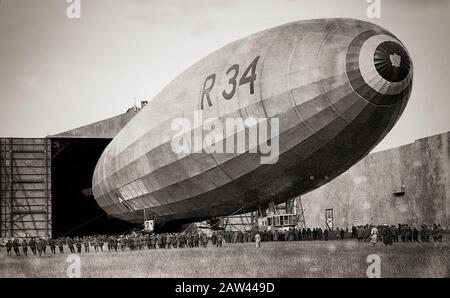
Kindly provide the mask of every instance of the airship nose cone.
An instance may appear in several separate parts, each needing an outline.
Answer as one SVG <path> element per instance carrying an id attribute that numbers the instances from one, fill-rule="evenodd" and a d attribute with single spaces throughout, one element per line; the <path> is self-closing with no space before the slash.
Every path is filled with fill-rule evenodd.
<path id="1" fill-rule="evenodd" d="M 388 34 L 379 34 L 369 31 L 362 33 L 354 38 L 347 49 L 346 62 L 346 69 L 349 81 L 355 92 L 365 100 L 374 105 L 391 105 L 408 100 L 411 91 L 413 70 L 412 69 L 412 62 L 406 49 L 400 41 L 392 35 Z"/>

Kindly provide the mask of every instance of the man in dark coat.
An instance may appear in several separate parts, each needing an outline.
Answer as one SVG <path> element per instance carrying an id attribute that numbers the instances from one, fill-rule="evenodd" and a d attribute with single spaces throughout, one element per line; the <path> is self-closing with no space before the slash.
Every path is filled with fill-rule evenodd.
<path id="1" fill-rule="evenodd" d="M 66 242 L 71 253 L 75 253 L 74 244 L 74 242 L 72 238 L 68 237 L 66 240 Z"/>
<path id="2" fill-rule="evenodd" d="M 413 235 L 413 242 L 419 242 L 418 237 L 419 239 L 419 232 L 415 226 L 413 228 L 413 233 L 412 231 Z"/>
<path id="3" fill-rule="evenodd" d="M 33 254 L 36 255 L 36 245 L 37 245 L 36 241 L 34 237 L 32 237 L 29 243 L 30 248 Z"/>
<path id="4" fill-rule="evenodd" d="M 5 246 L 6 246 L 7 254 L 9 256 L 11 256 L 11 252 L 13 244 L 11 240 L 12 239 L 8 239 L 8 240 Z"/>
<path id="5" fill-rule="evenodd" d="M 201 238 L 202 240 L 203 247 L 206 248 L 208 243 L 208 237 L 206 233 L 205 232 Z"/>
<path id="6" fill-rule="evenodd" d="M 12 242 L 13 249 L 16 255 L 16 256 L 20 256 L 20 253 L 19 248 L 20 244 L 18 239 L 14 239 L 13 244 Z"/>
<path id="7" fill-rule="evenodd" d="M 82 243 L 80 238 L 78 236 L 75 241 L 75 245 L 77 249 L 77 252 L 80 253 L 81 253 Z"/>
<path id="8" fill-rule="evenodd" d="M 49 239 L 48 242 L 49 247 L 50 245 L 51 253 L 55 254 L 56 252 L 56 243 L 54 239 Z"/>
<path id="9" fill-rule="evenodd" d="M 21 245 L 22 247 L 23 253 L 26 257 L 27 256 L 28 248 L 28 243 L 26 239 L 24 238 Z"/>
<path id="10" fill-rule="evenodd" d="M 326 228 L 323 233 L 324 237 L 324 240 L 327 241 L 328 241 L 328 229 Z"/>
<path id="11" fill-rule="evenodd" d="M 61 238 L 60 237 L 57 241 L 57 245 L 60 253 L 63 254 L 64 252 L 64 240 Z"/>
<path id="12" fill-rule="evenodd" d="M 37 242 L 37 248 L 39 256 L 43 255 L 41 254 L 44 253 L 45 255 L 45 249 L 44 249 L 46 246 L 45 240 L 42 238 L 40 238 Z"/>
<path id="13" fill-rule="evenodd" d="M 387 225 L 385 225 L 382 230 L 383 240 L 383 244 L 384 242 L 385 246 L 390 245 L 392 245 L 393 242 L 391 230 Z"/>

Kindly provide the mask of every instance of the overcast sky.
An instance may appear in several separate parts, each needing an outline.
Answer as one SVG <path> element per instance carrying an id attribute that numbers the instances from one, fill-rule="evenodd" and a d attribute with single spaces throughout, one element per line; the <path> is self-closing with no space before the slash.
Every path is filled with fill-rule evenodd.
<path id="1" fill-rule="evenodd" d="M 395 0 L 381 0 L 381 19 L 369 19 L 366 14 L 368 3 L 364 0 L 315 0 L 311 1 L 277 0 L 157 0 L 81 0 L 81 19 L 69 19 L 66 15 L 67 1 L 63 0 L 0 0 L 0 137 L 44 137 L 123 113 L 137 101 L 150 99 L 181 72 L 208 54 L 232 41 L 271 27 L 297 20 L 328 17 L 349 17 L 373 22 L 393 32 L 405 45 L 410 52 L 414 65 L 414 84 L 410 101 L 398 123 L 375 150 L 383 150 L 412 142 L 416 139 L 450 130 L 450 1 L 442 0 L 427 1 Z"/>

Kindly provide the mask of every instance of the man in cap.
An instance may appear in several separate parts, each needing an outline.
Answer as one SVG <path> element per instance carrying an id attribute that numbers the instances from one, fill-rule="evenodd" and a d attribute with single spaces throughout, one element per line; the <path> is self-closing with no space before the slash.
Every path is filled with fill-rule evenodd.
<path id="1" fill-rule="evenodd" d="M 19 248 L 20 244 L 18 239 L 14 239 L 12 245 L 13 245 L 13 249 L 16 255 L 16 256 L 20 256 L 20 253 Z"/>
<path id="2" fill-rule="evenodd" d="M 11 239 L 8 239 L 8 240 L 5 246 L 6 246 L 7 254 L 7 256 L 11 256 L 11 252 L 13 244 Z"/>
<path id="3" fill-rule="evenodd" d="M 57 240 L 57 244 L 60 254 L 63 254 L 64 252 L 64 242 L 63 238 L 58 238 Z"/>
<path id="4" fill-rule="evenodd" d="M 81 239 L 78 236 L 75 240 L 75 245 L 77 249 L 77 252 L 80 253 L 81 253 L 82 243 Z"/>
<path id="5" fill-rule="evenodd" d="M 83 240 L 82 242 L 84 247 L 84 252 L 89 252 L 90 250 L 90 246 L 89 239 L 86 235 L 85 237 L 84 235 Z"/>
<path id="6" fill-rule="evenodd" d="M 387 227 L 387 224 L 385 224 L 383 231 L 383 244 L 384 242 L 385 246 L 392 245 L 393 243 L 392 236 L 390 228 Z"/>
<path id="7" fill-rule="evenodd" d="M 36 256 L 36 248 L 37 244 L 35 239 L 36 238 L 32 237 L 29 242 L 29 246 L 34 256 L 35 254 Z"/>
<path id="8" fill-rule="evenodd" d="M 413 238 L 413 242 L 417 242 L 417 243 L 419 242 L 418 237 L 419 239 L 419 232 L 415 226 L 413 226 L 413 230 L 412 232 Z"/>
<path id="9" fill-rule="evenodd" d="M 66 242 L 71 253 L 75 253 L 74 242 L 74 240 L 72 238 L 68 237 L 66 238 Z"/>
<path id="10" fill-rule="evenodd" d="M 57 253 L 56 252 L 56 243 L 54 239 L 50 238 L 48 241 L 48 245 L 50 246 L 51 252 L 53 254 Z"/>
<path id="11" fill-rule="evenodd" d="M 44 249 L 46 246 L 45 240 L 43 238 L 39 238 L 37 242 L 37 248 L 39 256 L 40 256 L 44 253 L 45 255 L 45 249 Z"/>
<path id="12" fill-rule="evenodd" d="M 224 239 L 222 233 L 218 233 L 217 238 L 217 247 L 222 247 L 222 246 Z"/>
<path id="13" fill-rule="evenodd" d="M 24 238 L 22 241 L 22 245 L 21 243 L 22 249 L 24 256 L 27 256 L 28 248 L 28 243 L 26 239 Z"/>

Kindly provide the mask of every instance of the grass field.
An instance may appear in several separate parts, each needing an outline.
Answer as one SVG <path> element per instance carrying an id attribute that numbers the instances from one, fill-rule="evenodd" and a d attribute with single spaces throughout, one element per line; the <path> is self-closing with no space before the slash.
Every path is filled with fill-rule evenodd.
<path id="1" fill-rule="evenodd" d="M 450 240 L 447 235 L 441 244 L 429 243 L 424 244 L 396 243 L 389 248 L 380 243 L 374 248 L 371 243 L 361 244 L 354 240 L 331 241 L 272 242 L 262 243 L 262 248 L 256 249 L 253 243 L 227 244 L 221 248 L 210 247 L 206 248 L 131 251 L 119 252 L 80 253 L 81 277 L 249 277 L 366 277 L 366 271 L 369 265 L 366 261 L 367 255 L 374 254 L 380 255 L 381 265 L 381 277 L 450 277 Z M 0 277 L 67 277 L 66 272 L 70 263 L 66 260 L 69 253 L 52 255 L 48 254 L 44 257 L 7 257 L 3 248 L 0 258 Z"/>

